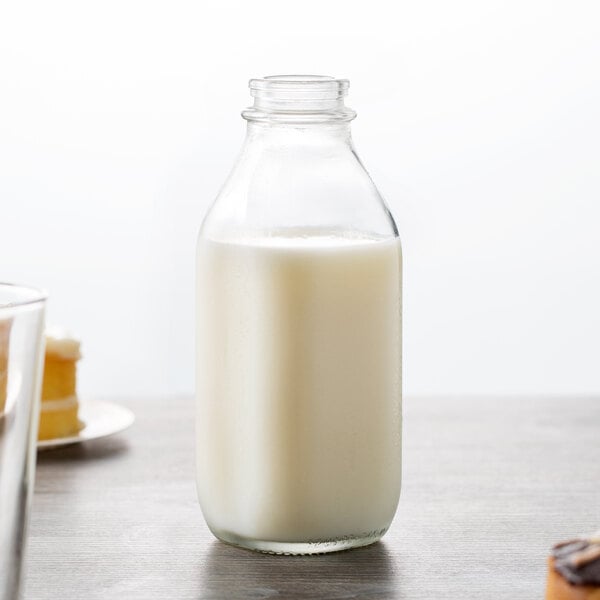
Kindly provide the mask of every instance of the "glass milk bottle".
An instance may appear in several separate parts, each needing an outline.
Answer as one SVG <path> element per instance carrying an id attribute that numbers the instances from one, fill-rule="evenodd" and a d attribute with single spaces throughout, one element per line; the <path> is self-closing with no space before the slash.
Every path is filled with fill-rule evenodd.
<path id="1" fill-rule="evenodd" d="M 387 531 L 398 505 L 401 477 L 401 247 L 393 217 L 354 151 L 349 124 L 356 114 L 344 104 L 349 81 L 321 76 L 274 76 L 249 81 L 255 105 L 241 113 L 248 122 L 247 136 L 239 159 L 203 223 L 197 246 L 197 487 L 201 507 L 210 530 L 223 541 L 259 551 L 297 554 L 331 552 L 376 542 Z"/>

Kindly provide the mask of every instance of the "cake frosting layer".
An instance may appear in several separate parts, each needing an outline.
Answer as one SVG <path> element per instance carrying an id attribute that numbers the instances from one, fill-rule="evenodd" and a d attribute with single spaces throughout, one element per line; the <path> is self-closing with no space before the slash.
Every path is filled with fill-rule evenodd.
<path id="1" fill-rule="evenodd" d="M 573 585 L 591 585 L 600 586 L 600 530 L 591 536 L 568 541 L 558 544 L 553 549 L 554 569 Z"/>
<path id="2" fill-rule="evenodd" d="M 41 404 L 41 412 L 52 412 L 65 410 L 69 409 L 78 405 L 78 401 L 77 396 L 74 395 L 59 399 L 47 400 L 43 400 Z"/>
<path id="3" fill-rule="evenodd" d="M 64 330 L 56 328 L 50 328 L 46 330 L 46 355 L 58 358 L 64 360 L 70 360 L 75 361 L 81 359 L 80 346 L 80 341 L 68 332 Z"/>

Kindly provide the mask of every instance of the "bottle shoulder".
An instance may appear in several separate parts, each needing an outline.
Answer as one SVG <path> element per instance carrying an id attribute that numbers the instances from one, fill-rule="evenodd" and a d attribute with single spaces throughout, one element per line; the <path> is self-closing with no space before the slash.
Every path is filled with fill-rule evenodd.
<path id="1" fill-rule="evenodd" d="M 351 143 L 327 143 L 285 144 L 283 140 L 281 144 L 246 143 L 240 156 L 204 220 L 200 235 L 206 237 L 218 237 L 227 232 L 250 230 L 274 231 L 293 228 L 315 231 L 322 230 L 333 230 L 373 236 L 398 237 L 396 225 L 388 207 L 354 149 Z"/>

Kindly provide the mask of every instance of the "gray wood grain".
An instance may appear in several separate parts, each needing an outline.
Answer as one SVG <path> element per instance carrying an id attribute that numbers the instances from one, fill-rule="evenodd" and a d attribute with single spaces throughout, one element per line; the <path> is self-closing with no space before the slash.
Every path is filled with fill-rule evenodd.
<path id="1" fill-rule="evenodd" d="M 262 555 L 230 547 L 214 540 L 204 524 L 195 494 L 193 459 L 193 404 L 190 398 L 166 398 L 123 402 L 135 411 L 138 419 L 132 429 L 115 437 L 40 454 L 30 531 L 26 588 L 28 599 L 176 599 L 349 598 L 458 599 L 543 599 L 546 555 L 552 542 L 600 527 L 600 398 L 525 398 L 422 398 L 405 400 L 403 492 L 397 518 L 383 542 L 367 548 L 325 556 L 295 557 Z"/>

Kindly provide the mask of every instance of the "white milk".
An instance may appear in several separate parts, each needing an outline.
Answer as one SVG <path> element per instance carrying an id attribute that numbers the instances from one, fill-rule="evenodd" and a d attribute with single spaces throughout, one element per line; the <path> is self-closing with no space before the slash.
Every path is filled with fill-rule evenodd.
<path id="1" fill-rule="evenodd" d="M 393 518 L 399 497 L 401 473 L 401 249 L 398 241 L 326 236 L 307 230 L 294 236 L 226 241 L 200 241 L 198 252 L 197 474 L 199 499 L 210 529 L 261 540 L 299 542 L 334 539 L 385 530 Z"/>

